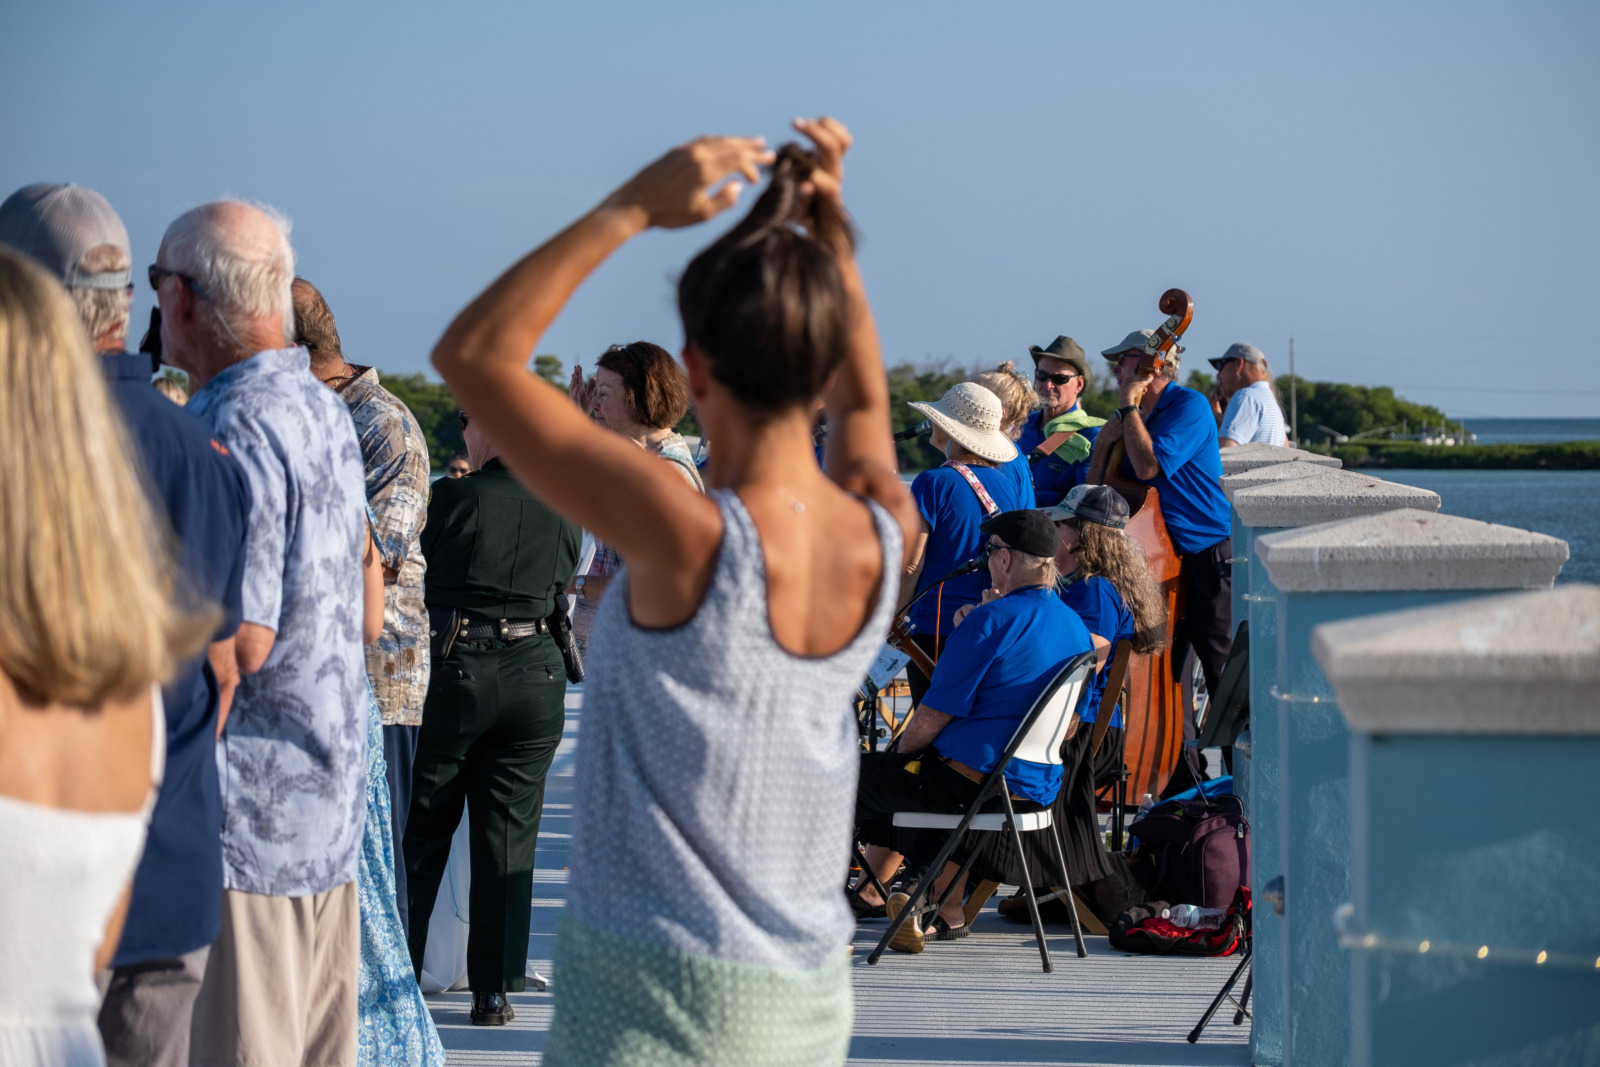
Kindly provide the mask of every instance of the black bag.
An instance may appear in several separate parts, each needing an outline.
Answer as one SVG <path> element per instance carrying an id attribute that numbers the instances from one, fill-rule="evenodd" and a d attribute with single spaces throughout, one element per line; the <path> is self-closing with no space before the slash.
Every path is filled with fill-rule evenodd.
<path id="1" fill-rule="evenodd" d="M 1215 908 L 1230 906 L 1239 887 L 1250 883 L 1250 830 L 1238 796 L 1226 795 L 1167 801 L 1157 805 L 1128 829 L 1139 842 L 1133 870 L 1153 898 Z"/>

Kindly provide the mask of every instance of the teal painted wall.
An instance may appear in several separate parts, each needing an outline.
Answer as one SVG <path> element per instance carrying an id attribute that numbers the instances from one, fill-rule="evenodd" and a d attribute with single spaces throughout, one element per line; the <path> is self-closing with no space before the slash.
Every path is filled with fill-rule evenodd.
<path id="1" fill-rule="evenodd" d="M 1310 653 L 1310 631 L 1320 623 L 1480 596 L 1482 591 L 1326 593 L 1277 593 L 1278 701 L 1280 863 L 1287 890 L 1282 949 L 1283 1062 L 1290 1067 L 1345 1067 L 1350 1057 L 1350 969 L 1348 955 L 1339 945 L 1333 921 L 1336 909 L 1351 900 L 1351 848 L 1349 795 L 1349 730 L 1333 698 L 1333 690 Z"/>
<path id="2" fill-rule="evenodd" d="M 1352 1063 L 1359 1065 L 1600 1064 L 1600 863 L 1600 819 L 1595 815 L 1596 784 L 1600 782 L 1600 737 L 1354 735 L 1349 746 L 1356 932 L 1382 935 L 1378 947 L 1351 951 Z M 1556 957 L 1541 967 L 1529 958 L 1541 949 Z M 1471 952 L 1474 945 L 1490 945 L 1489 957 L 1480 961 Z M 1416 950 L 1423 938 L 1431 942 L 1428 954 Z M 1575 956 L 1571 967 L 1556 953 Z"/>
<path id="3" fill-rule="evenodd" d="M 1242 569 L 1246 580 L 1239 582 L 1240 568 L 1235 568 L 1235 592 L 1250 623 L 1250 659 L 1251 754 L 1248 779 L 1248 814 L 1251 824 L 1251 887 L 1253 902 L 1253 1015 L 1251 1041 L 1251 1063 L 1263 1067 L 1275 1067 L 1283 1062 L 1283 921 L 1263 898 L 1264 885 L 1281 873 L 1279 835 L 1279 711 L 1269 692 L 1276 683 L 1277 644 L 1276 591 L 1254 550 L 1255 537 L 1273 530 L 1242 527 L 1237 535 L 1245 543 L 1247 551 L 1239 552 L 1240 539 L 1235 541 L 1235 555 L 1248 555 L 1249 561 Z"/>

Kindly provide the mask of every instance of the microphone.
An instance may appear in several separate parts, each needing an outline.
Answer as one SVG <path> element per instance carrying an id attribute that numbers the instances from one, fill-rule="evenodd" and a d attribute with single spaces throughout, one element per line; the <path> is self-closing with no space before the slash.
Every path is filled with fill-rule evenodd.
<path id="1" fill-rule="evenodd" d="M 931 428 L 931 420 L 925 420 L 916 426 L 898 432 L 893 435 L 893 441 L 897 443 L 917 437 L 928 432 Z"/>
<path id="2" fill-rule="evenodd" d="M 986 567 L 989 554 L 986 550 L 979 555 L 963 563 L 951 571 L 941 581 L 975 572 Z"/>
<path id="3" fill-rule="evenodd" d="M 986 567 L 990 549 L 986 546 L 979 555 L 965 562 L 928 585 L 915 595 L 902 609 L 902 615 L 908 614 L 912 605 L 950 580 L 977 571 Z"/>

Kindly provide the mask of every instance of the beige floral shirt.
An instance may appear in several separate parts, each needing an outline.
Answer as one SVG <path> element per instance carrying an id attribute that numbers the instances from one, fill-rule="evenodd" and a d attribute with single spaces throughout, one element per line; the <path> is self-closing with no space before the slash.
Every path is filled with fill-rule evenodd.
<path id="1" fill-rule="evenodd" d="M 374 519 L 373 534 L 384 566 L 397 574 L 396 582 L 385 586 L 384 628 L 377 642 L 366 647 L 367 672 L 384 725 L 420 726 L 429 677 L 428 625 L 424 594 L 425 563 L 419 537 L 425 523 L 430 482 L 430 461 L 419 423 L 405 405 L 380 385 L 376 369 L 366 368 L 339 393 L 354 421 L 363 461 L 367 501 Z"/>

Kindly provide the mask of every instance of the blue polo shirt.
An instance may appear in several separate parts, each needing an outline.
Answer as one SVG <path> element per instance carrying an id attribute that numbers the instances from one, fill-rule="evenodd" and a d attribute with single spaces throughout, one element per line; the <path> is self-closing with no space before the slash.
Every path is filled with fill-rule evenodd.
<path id="1" fill-rule="evenodd" d="M 940 658 L 922 705 L 954 717 L 937 736 L 933 746 L 942 756 L 959 761 L 985 774 L 992 770 L 1026 713 L 1062 667 L 1072 658 L 1093 648 L 1087 628 L 1052 589 L 1037 587 L 1017 591 L 973 610 L 951 636 Z M 1004 772 L 1010 791 L 1046 806 L 1054 801 L 1062 781 L 1062 766 L 1012 759 Z"/>
<path id="2" fill-rule="evenodd" d="M 1138 479 L 1129 461 L 1124 460 L 1123 475 L 1156 488 L 1169 536 L 1180 554 L 1197 553 L 1230 536 L 1229 505 L 1219 485 L 1222 472 L 1216 423 L 1208 400 L 1196 391 L 1170 382 L 1162 391 L 1154 408 L 1143 420 L 1151 438 L 1160 470 L 1155 479 Z"/>
<path id="3" fill-rule="evenodd" d="M 1031 481 L 1035 508 L 1053 508 L 1070 489 L 1084 481 L 1089 467 L 1089 457 L 1071 465 L 1052 453 L 1031 463 Z M 1042 411 L 1032 414 L 1015 444 L 1025 458 L 1046 438 L 1043 432 L 1044 415 Z M 1102 428 L 1096 425 L 1077 431 L 1092 444 Z M 1075 403 L 1070 410 L 1080 410 L 1080 405 Z"/>
<path id="4" fill-rule="evenodd" d="M 114 965 L 119 966 L 178 956 L 212 943 L 219 932 L 222 887 L 221 804 L 215 741 L 218 690 L 215 675 L 204 655 L 182 667 L 163 692 L 167 730 L 166 765 Z M 169 520 L 180 549 L 178 571 L 180 601 L 221 604 L 224 618 L 213 640 L 232 637 L 240 623 L 245 531 L 252 497 L 243 471 L 202 421 L 156 391 L 151 384 L 151 359 L 141 353 L 102 356 L 109 384 L 142 465 L 154 507 Z"/>
<path id="5" fill-rule="evenodd" d="M 1011 460 L 1001 465 L 1000 470 L 1010 476 L 1016 483 L 1022 499 L 1026 501 L 1034 501 L 1035 493 L 1031 469 L 1026 455 L 1019 450 L 1018 454 Z"/>
<path id="6" fill-rule="evenodd" d="M 1061 600 L 1078 615 L 1090 634 L 1104 638 L 1112 646 L 1111 655 L 1119 641 L 1132 638 L 1134 631 L 1133 619 L 1121 595 L 1109 579 L 1098 576 L 1074 580 L 1064 580 L 1056 587 Z M 1097 672 L 1090 681 L 1085 699 L 1080 711 L 1080 722 L 1095 722 L 1106 683 L 1110 662 L 1108 657 L 1106 669 Z M 1111 727 L 1122 727 L 1122 712 L 1120 707 L 1113 712 Z"/>
<path id="7" fill-rule="evenodd" d="M 922 517 L 930 529 L 918 589 L 919 593 L 936 583 L 939 578 L 980 552 L 985 539 L 979 528 L 986 515 L 976 493 L 958 471 L 951 467 L 940 467 L 921 472 L 913 482 L 911 492 Z M 913 606 L 910 617 L 918 633 L 950 635 L 954 611 L 964 604 L 977 604 L 989 582 L 987 569 L 949 580 L 941 590 L 931 590 Z M 1016 478 L 1001 468 L 973 466 L 969 467 L 1001 512 L 1031 507 Z"/>

